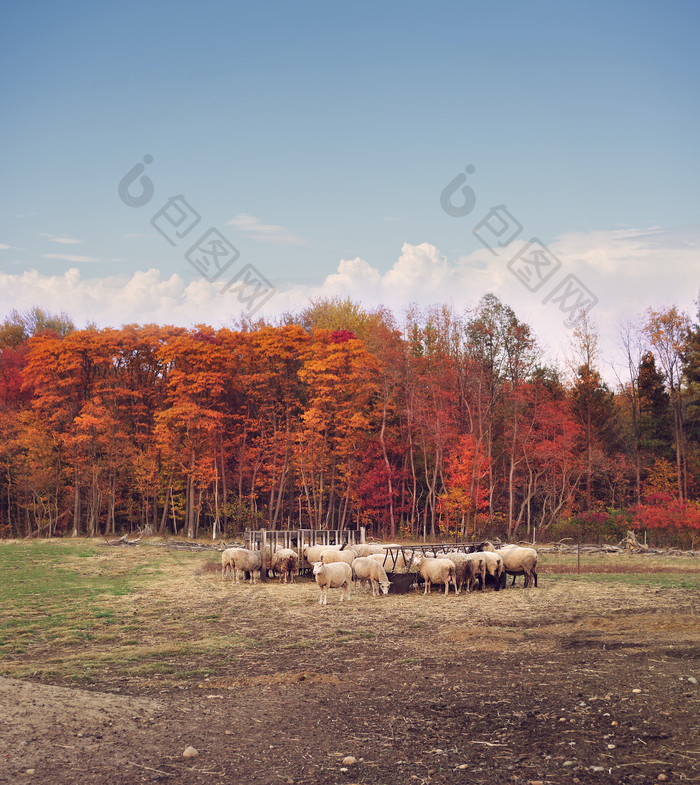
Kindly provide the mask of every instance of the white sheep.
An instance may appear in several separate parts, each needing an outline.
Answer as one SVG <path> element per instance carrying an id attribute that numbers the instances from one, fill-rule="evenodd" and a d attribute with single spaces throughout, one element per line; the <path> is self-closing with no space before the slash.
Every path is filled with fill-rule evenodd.
<path id="1" fill-rule="evenodd" d="M 318 560 L 322 561 L 326 564 L 342 562 L 346 563 L 351 566 L 354 559 L 356 558 L 353 550 L 349 548 L 344 550 L 336 549 L 326 549 L 322 551 Z"/>
<path id="2" fill-rule="evenodd" d="M 382 565 L 377 561 L 369 557 L 357 557 L 352 564 L 352 569 L 354 580 L 359 581 L 363 586 L 368 580 L 371 586 L 373 596 L 379 596 L 379 588 L 385 595 L 389 593 L 390 582 L 386 573 Z"/>
<path id="3" fill-rule="evenodd" d="M 445 588 L 445 596 L 449 591 L 449 585 L 450 581 L 454 584 L 455 593 L 459 595 L 459 590 L 457 586 L 455 577 L 456 571 L 455 564 L 450 559 L 444 558 L 430 558 L 417 553 L 413 560 L 425 582 L 425 587 L 424 594 L 430 593 L 432 583 L 437 583 L 444 584 Z"/>
<path id="4" fill-rule="evenodd" d="M 318 561 L 313 564 L 313 573 L 321 591 L 319 603 L 323 605 L 327 605 L 327 594 L 329 588 L 341 588 L 341 602 L 348 598 L 352 581 L 352 568 L 346 562 L 340 562 L 328 564 Z"/>
<path id="5" fill-rule="evenodd" d="M 309 566 L 321 559 L 321 555 L 324 550 L 331 549 L 337 550 L 345 546 L 337 545 L 304 545 L 302 551 L 302 556 L 304 560 Z"/>
<path id="6" fill-rule="evenodd" d="M 537 568 L 538 553 L 534 548 L 526 547 L 522 547 L 515 544 L 503 545 L 497 552 L 493 545 L 493 544 L 487 541 L 483 546 L 484 551 L 491 551 L 496 552 L 502 557 L 506 574 L 514 577 L 511 585 L 514 585 L 516 576 L 524 575 L 524 587 L 537 587 Z"/>
<path id="7" fill-rule="evenodd" d="M 232 576 L 233 564 L 233 553 L 237 548 L 226 548 L 222 553 L 221 558 L 222 570 L 221 574 L 222 580 L 225 579 L 226 574 Z"/>
<path id="8" fill-rule="evenodd" d="M 365 557 L 377 553 L 384 553 L 384 547 L 378 543 L 367 543 L 365 544 L 358 544 L 351 546 L 351 548 L 355 554 L 356 558 Z"/>
<path id="9" fill-rule="evenodd" d="M 227 557 L 229 566 L 233 571 L 235 582 L 239 582 L 241 572 L 249 572 L 251 583 L 255 583 L 256 575 L 260 575 L 262 560 L 260 551 L 254 551 L 243 548 L 229 548 L 222 555 L 222 579 L 225 571 L 224 562 L 224 556 L 229 552 Z"/>
<path id="10" fill-rule="evenodd" d="M 271 568 L 280 575 L 279 581 L 287 583 L 288 577 L 290 582 L 294 583 L 294 575 L 298 573 L 298 554 L 292 549 L 281 548 L 276 551 L 272 557 L 271 564 Z"/>
<path id="11" fill-rule="evenodd" d="M 484 558 L 486 574 L 490 576 L 494 579 L 495 587 L 495 592 L 499 590 L 505 585 L 506 575 L 502 556 L 498 552 L 482 551 L 480 555 Z"/>

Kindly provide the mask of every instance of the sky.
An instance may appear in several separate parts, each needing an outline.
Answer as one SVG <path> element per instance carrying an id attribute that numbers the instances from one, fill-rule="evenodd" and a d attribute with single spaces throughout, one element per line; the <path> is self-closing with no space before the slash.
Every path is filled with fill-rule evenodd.
<path id="1" fill-rule="evenodd" d="M 68 314 L 78 326 L 152 323 L 227 325 L 242 317 L 278 319 L 320 297 L 350 297 L 369 308 L 384 303 L 400 318 L 409 305 L 447 304 L 465 313 L 491 291 L 534 328 L 547 357 L 567 353 L 576 321 L 585 312 L 600 334 L 601 356 L 609 379 L 621 361 L 620 326 L 639 320 L 647 309 L 675 305 L 695 317 L 700 286 L 700 49 L 696 43 L 700 6 L 692 2 L 355 2 L 351 4 L 266 2 L 37 2 L 5 6 L 0 43 L 0 317 L 35 306 Z"/>

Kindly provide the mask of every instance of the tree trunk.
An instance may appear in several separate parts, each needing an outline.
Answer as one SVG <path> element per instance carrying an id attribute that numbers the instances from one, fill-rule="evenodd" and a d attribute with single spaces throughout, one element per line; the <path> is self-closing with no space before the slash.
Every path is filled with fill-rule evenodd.
<path id="1" fill-rule="evenodd" d="M 383 405 L 382 422 L 379 436 L 385 467 L 387 474 L 387 481 L 389 500 L 390 526 L 390 536 L 393 540 L 396 534 L 396 529 L 394 512 L 392 476 L 391 468 L 386 447 L 385 433 L 386 427 L 386 396 L 389 394 L 385 387 L 385 393 Z"/>
<path id="2" fill-rule="evenodd" d="M 173 477 L 173 472 L 171 471 L 169 478 L 163 510 L 158 534 L 162 536 L 165 532 L 166 528 L 168 509 L 171 497 Z"/>
<path id="3" fill-rule="evenodd" d="M 194 495 L 195 491 L 193 479 L 195 464 L 195 452 L 193 447 L 191 450 L 188 474 L 187 479 L 186 506 L 186 515 L 187 539 L 194 539 L 194 533 L 195 518 L 194 513 Z"/>
<path id="4" fill-rule="evenodd" d="M 75 537 L 79 536 L 80 524 L 80 491 L 78 471 L 77 466 L 74 471 L 75 482 L 74 495 L 73 531 L 71 536 Z"/>

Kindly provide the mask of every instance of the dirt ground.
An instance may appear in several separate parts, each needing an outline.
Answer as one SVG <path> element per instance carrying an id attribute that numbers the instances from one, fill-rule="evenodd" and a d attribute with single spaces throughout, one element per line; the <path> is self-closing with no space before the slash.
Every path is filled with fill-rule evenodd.
<path id="1" fill-rule="evenodd" d="M 88 689 L 0 677 L 0 783 L 134 783 L 138 782 L 380 785 L 384 783 L 601 783 L 700 782 L 700 689 L 697 683 L 700 646 L 700 592 L 572 578 L 541 572 L 539 588 L 455 595 L 409 593 L 378 598 L 358 593 L 341 605 L 338 591 L 330 591 L 328 607 L 318 605 L 318 587 L 306 579 L 291 585 L 268 583 L 253 586 L 222 581 L 217 570 L 202 568 L 166 588 L 165 613 L 188 619 L 191 626 L 225 625 L 237 642 L 228 652 L 170 655 L 165 671 L 134 677 L 106 667 Z M 139 597 L 123 597 L 119 601 L 139 607 Z M 195 757 L 182 756 L 189 745 L 198 751 Z M 206 621 L 213 608 L 218 618 Z"/>

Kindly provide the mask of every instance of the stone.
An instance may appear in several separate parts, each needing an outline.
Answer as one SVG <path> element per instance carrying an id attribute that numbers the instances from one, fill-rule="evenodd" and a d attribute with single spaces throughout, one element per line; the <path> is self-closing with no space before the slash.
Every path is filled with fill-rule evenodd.
<path id="1" fill-rule="evenodd" d="M 346 756 L 343 760 L 342 762 L 344 766 L 350 766 L 356 764 L 356 758 L 353 756 Z"/>
<path id="2" fill-rule="evenodd" d="M 190 746 L 187 746 L 183 753 L 183 757 L 188 758 L 192 758 L 197 757 L 199 753 L 198 752 L 194 747 Z"/>

